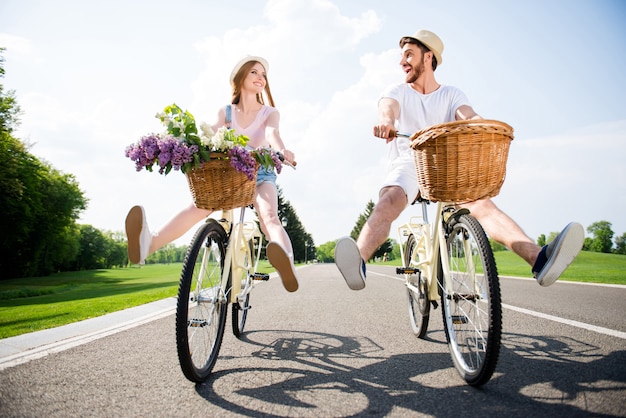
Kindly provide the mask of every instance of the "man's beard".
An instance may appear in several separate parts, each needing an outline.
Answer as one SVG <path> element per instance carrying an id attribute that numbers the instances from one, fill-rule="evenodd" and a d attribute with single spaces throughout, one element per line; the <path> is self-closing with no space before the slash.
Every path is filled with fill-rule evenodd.
<path id="1" fill-rule="evenodd" d="M 406 83 L 410 84 L 415 82 L 424 72 L 425 71 L 425 67 L 423 62 L 422 60 L 417 68 L 413 66 L 412 65 L 412 70 L 408 73 L 407 74 Z"/>

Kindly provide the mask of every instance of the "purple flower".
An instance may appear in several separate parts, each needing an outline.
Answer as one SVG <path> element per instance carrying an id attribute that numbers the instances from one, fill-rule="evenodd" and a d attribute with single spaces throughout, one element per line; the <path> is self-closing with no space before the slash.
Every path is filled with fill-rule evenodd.
<path id="1" fill-rule="evenodd" d="M 127 147 L 125 153 L 126 156 L 135 162 L 137 172 L 145 168 L 152 172 L 152 166 L 157 162 L 160 168 L 159 173 L 161 174 L 169 172 L 172 168 L 176 170 L 180 170 L 184 164 L 193 162 L 193 156 L 199 150 L 196 145 L 188 145 L 179 138 L 169 135 L 163 137 L 154 134 L 150 134 L 142 137 L 138 142 Z"/>
<path id="2" fill-rule="evenodd" d="M 251 181 L 255 179 L 256 169 L 256 161 L 249 151 L 243 147 L 238 146 L 228 150 L 228 154 L 230 161 L 231 166 L 237 171 L 245 174 L 248 178 Z"/>

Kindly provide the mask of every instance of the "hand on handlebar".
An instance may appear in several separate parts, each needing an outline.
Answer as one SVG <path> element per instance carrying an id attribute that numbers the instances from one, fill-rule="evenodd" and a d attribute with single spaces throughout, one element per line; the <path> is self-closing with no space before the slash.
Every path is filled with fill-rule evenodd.
<path id="1" fill-rule="evenodd" d="M 276 154 L 283 164 L 284 164 L 294 169 L 296 168 L 297 163 L 294 158 L 294 154 L 291 151 L 285 150 L 284 151 L 285 154 L 290 154 L 291 158 L 291 162 L 283 153 L 279 152 L 276 152 Z"/>
<path id="2" fill-rule="evenodd" d="M 385 139 L 387 144 L 388 143 L 394 140 L 396 136 L 395 131 L 392 125 L 382 124 L 373 126 L 373 135 L 377 137 Z"/>

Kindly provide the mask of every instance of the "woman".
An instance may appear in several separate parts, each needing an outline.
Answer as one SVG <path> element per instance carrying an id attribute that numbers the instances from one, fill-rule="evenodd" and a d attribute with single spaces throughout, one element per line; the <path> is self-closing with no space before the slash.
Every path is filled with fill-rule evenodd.
<path id="1" fill-rule="evenodd" d="M 250 139 L 247 145 L 254 148 L 270 146 L 274 150 L 279 152 L 291 163 L 295 162 L 294 153 L 286 149 L 279 133 L 279 111 L 275 108 L 267 78 L 268 64 L 265 59 L 255 56 L 248 56 L 239 61 L 231 72 L 232 100 L 229 124 L 226 117 L 226 107 L 219 109 L 217 121 L 212 127 L 213 131 L 228 124 L 238 135 L 247 135 Z M 276 185 L 276 172 L 261 167 L 258 172 L 254 205 L 263 232 L 269 241 L 266 251 L 269 261 L 277 270 L 286 289 L 291 292 L 297 290 L 298 286 L 293 265 L 293 252 L 291 242 L 278 216 L 278 197 Z M 211 210 L 199 209 L 192 203 L 176 215 L 155 234 L 150 233 L 146 220 L 144 209 L 140 206 L 133 207 L 128 214 L 126 220 L 126 228 L 129 258 L 132 263 L 142 264 L 149 255 L 165 245 L 180 237 L 196 224 L 211 214 Z M 269 104 L 265 105 L 264 94 Z"/>

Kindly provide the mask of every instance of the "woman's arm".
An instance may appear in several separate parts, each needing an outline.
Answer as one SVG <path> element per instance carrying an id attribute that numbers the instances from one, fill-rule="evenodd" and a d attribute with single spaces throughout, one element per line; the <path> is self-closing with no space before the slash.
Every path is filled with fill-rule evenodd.
<path id="1" fill-rule="evenodd" d="M 280 136 L 279 127 L 280 115 L 278 109 L 269 115 L 267 121 L 265 134 L 266 140 L 272 148 L 276 151 L 281 153 L 287 161 L 294 164 L 295 158 L 294 153 L 287 149 L 284 144 Z"/>

